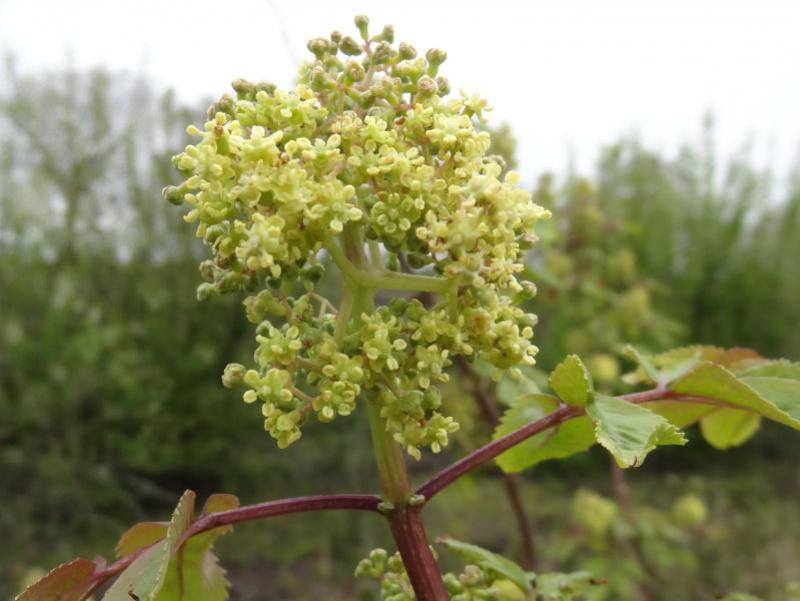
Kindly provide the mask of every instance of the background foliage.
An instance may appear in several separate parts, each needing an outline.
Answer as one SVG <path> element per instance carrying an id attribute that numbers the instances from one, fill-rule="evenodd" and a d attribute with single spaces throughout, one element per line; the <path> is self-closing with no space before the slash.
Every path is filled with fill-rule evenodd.
<path id="1" fill-rule="evenodd" d="M 247 354 L 249 331 L 235 299 L 194 300 L 200 248 L 159 192 L 172 178 L 168 158 L 186 143 L 182 124 L 199 121 L 205 107 L 181 107 L 173 95 L 142 78 L 70 69 L 33 76 L 18 74 L 11 63 L 0 83 L 0 424 L 0 532 L 0 595 L 10 595 L 37 569 L 76 555 L 107 548 L 127 523 L 165 513 L 183 489 L 235 491 L 246 502 L 289 494 L 375 489 L 365 423 L 349 422 L 319 429 L 304 445 L 278 454 L 246 407 L 218 384 L 225 362 Z M 536 333 L 541 368 L 548 371 L 570 351 L 584 356 L 600 388 L 631 367 L 620 353 L 623 341 L 653 352 L 688 342 L 749 346 L 768 356 L 800 357 L 800 263 L 800 169 L 785 182 L 754 166 L 746 150 L 727 163 L 715 155 L 713 121 L 707 118 L 697 139 L 674 156 L 662 156 L 629 136 L 604 149 L 594 175 L 570 173 L 562 181 L 545 174 L 536 187 L 537 201 L 555 212 L 528 264 L 540 289 L 532 304 L 542 321 Z M 648 470 L 630 477 L 632 510 L 588 491 L 614 496 L 604 454 L 596 451 L 561 464 L 540 466 L 522 482 L 526 508 L 539 524 L 541 564 L 551 569 L 616 568 L 608 575 L 619 599 L 705 598 L 739 588 L 783 601 L 787 582 L 800 579 L 800 528 L 793 503 L 800 491 L 797 436 L 767 427 L 748 448 L 717 455 L 699 440 L 679 454 L 665 448 L 648 460 Z M 265 598 L 258 587 L 265 564 L 272 575 L 274 599 L 354 598 L 352 568 L 366 549 L 387 544 L 367 517 L 328 514 L 313 520 L 284 519 L 240 529 L 235 542 L 223 541 L 238 599 Z M 515 554 L 514 522 L 496 509 L 505 506 L 497 474 L 484 472 L 457 485 L 428 514 L 433 533 L 474 540 L 490 548 Z M 701 501 L 707 516 L 685 524 L 675 508 L 688 491 Z M 452 452 L 469 449 L 483 432 L 477 414 L 463 416 L 468 424 Z M 588 502 L 611 508 L 607 524 L 587 524 L 579 505 Z M 653 574 L 628 547 L 636 540 L 662 561 Z M 513 160 L 514 144 L 510 128 L 499 129 L 496 150 Z M 428 459 L 413 467 L 421 474 L 434 468 Z"/>

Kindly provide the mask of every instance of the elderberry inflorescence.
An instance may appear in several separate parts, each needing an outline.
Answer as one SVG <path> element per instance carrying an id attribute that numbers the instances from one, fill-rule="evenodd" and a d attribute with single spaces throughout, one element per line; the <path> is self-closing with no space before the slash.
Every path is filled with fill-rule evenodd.
<path id="1" fill-rule="evenodd" d="M 213 258 L 202 263 L 199 298 L 244 291 L 247 318 L 256 325 L 255 365 L 251 370 L 235 363 L 226 368 L 222 382 L 227 386 L 246 385 L 245 402 L 262 401 L 266 428 L 282 448 L 297 440 L 311 412 L 322 422 L 352 413 L 361 397 L 378 404 L 388 431 L 416 458 L 423 446 L 439 452 L 458 425 L 439 411 L 441 400 L 437 383 L 448 381 L 447 369 L 455 355 L 484 359 L 500 371 L 534 362 L 533 328 L 536 318 L 519 307 L 518 302 L 534 293 L 533 283 L 519 281 L 524 251 L 535 241 L 531 228 L 549 213 L 534 203 L 513 172 L 503 175 L 502 159 L 488 154 L 491 136 L 480 128 L 487 101 L 470 95 L 451 96 L 449 82 L 437 73 L 447 54 L 434 48 L 421 57 L 407 42 L 394 46 L 391 26 L 370 37 L 366 16 L 355 18 L 362 42 L 336 32 L 308 43 L 314 58 L 302 66 L 298 84 L 287 92 L 267 83 L 233 82 L 236 98 L 224 95 L 210 110 L 204 129 L 188 128 L 200 141 L 172 159 L 186 181 L 163 192 L 170 202 L 191 206 L 185 221 L 197 223 L 197 233 L 212 250 Z M 343 301 L 338 309 L 316 289 L 329 255 L 343 272 L 346 287 L 436 292 L 430 304 L 416 298 L 397 297 L 384 306 Z"/>

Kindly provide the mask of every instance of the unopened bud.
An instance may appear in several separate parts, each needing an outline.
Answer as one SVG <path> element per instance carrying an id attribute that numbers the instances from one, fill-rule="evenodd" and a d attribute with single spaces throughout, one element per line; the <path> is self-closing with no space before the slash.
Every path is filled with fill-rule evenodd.
<path id="1" fill-rule="evenodd" d="M 179 206 L 184 202 L 185 190 L 179 187 L 170 185 L 163 188 L 162 193 L 163 197 L 169 202 L 174 205 Z"/>
<path id="2" fill-rule="evenodd" d="M 199 285 L 196 292 L 196 296 L 198 301 L 204 301 L 209 299 L 218 294 L 216 287 L 212 284 L 208 283 L 204 283 Z"/>
<path id="3" fill-rule="evenodd" d="M 362 38 L 366 41 L 369 37 L 368 30 L 369 23 L 369 19 L 366 15 L 358 15 L 354 18 L 354 22 Z"/>
<path id="4" fill-rule="evenodd" d="M 269 94 L 273 94 L 276 89 L 276 85 L 270 82 L 266 81 L 261 81 L 255 84 L 255 92 L 263 91 Z"/>
<path id="5" fill-rule="evenodd" d="M 433 77 L 438 73 L 438 68 L 447 59 L 447 54 L 444 50 L 437 48 L 432 48 L 427 51 L 426 56 L 428 63 L 428 74 Z"/>
<path id="6" fill-rule="evenodd" d="M 433 78 L 426 76 L 424 76 L 419 79 L 417 86 L 418 94 L 422 97 L 428 97 L 432 96 L 437 93 L 438 88 L 437 84 Z"/>
<path id="7" fill-rule="evenodd" d="M 391 44 L 394 40 L 394 27 L 387 23 L 384 27 L 379 37 L 384 41 Z"/>
<path id="8" fill-rule="evenodd" d="M 362 51 L 361 47 L 356 40 L 349 36 L 345 36 L 339 43 L 339 47 L 341 51 L 345 54 L 349 56 L 355 56 L 360 55 Z"/>
<path id="9" fill-rule="evenodd" d="M 239 79 L 234 80 L 231 85 L 234 91 L 236 92 L 239 99 L 245 99 L 249 98 L 254 94 L 255 88 L 254 84 L 251 82 L 242 78 L 237 78 Z"/>
<path id="10" fill-rule="evenodd" d="M 231 363 L 225 367 L 222 379 L 223 386 L 227 388 L 232 388 L 242 383 L 245 374 L 247 370 L 243 365 L 236 363 Z"/>
<path id="11" fill-rule="evenodd" d="M 387 62 L 391 58 L 394 51 L 388 43 L 384 42 L 380 42 L 376 48 L 373 54 L 373 61 L 378 64 Z"/>
<path id="12" fill-rule="evenodd" d="M 307 47 L 309 51 L 313 53 L 318 60 L 323 58 L 328 50 L 330 45 L 329 41 L 322 38 L 314 38 L 308 42 Z"/>
<path id="13" fill-rule="evenodd" d="M 406 42 L 401 42 L 399 46 L 399 54 L 402 59 L 406 60 L 410 60 L 416 57 L 417 53 L 416 49 L 410 44 Z"/>

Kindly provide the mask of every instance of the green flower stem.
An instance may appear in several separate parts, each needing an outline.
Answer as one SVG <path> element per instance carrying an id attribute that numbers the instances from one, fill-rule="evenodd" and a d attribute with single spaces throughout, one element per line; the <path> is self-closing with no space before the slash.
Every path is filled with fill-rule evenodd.
<path id="1" fill-rule="evenodd" d="M 420 515 L 420 507 L 410 507 L 407 502 L 414 492 L 408 473 L 402 449 L 387 430 L 385 421 L 381 416 L 377 400 L 367 398 L 367 409 L 375 456 L 384 502 L 393 507 L 388 514 L 391 530 L 418 601 L 449 601 L 450 597 L 447 592 L 437 563 L 429 544 Z M 360 230 L 346 227 L 342 235 L 342 247 L 332 244 L 329 248 L 334 261 L 340 269 L 345 279 L 342 305 L 337 317 L 336 332 L 337 339 L 360 320 L 362 312 L 373 312 L 375 292 L 379 288 L 399 289 L 395 284 L 397 274 L 391 273 L 387 276 L 376 276 L 367 272 L 370 268 L 364 249 L 364 244 Z M 451 282 L 441 279 L 448 287 Z M 426 278 L 437 282 L 440 278 Z M 382 285 L 385 281 L 393 285 Z"/>
<path id="2" fill-rule="evenodd" d="M 381 482 L 382 493 L 386 500 L 398 507 L 404 504 L 413 491 L 407 471 L 401 447 L 391 437 L 386 431 L 384 419 L 380 415 L 380 410 L 376 401 L 372 399 L 367 399 L 367 406 L 369 421 L 376 461 Z"/>
<path id="3" fill-rule="evenodd" d="M 341 345 L 348 328 L 355 303 L 356 297 L 356 287 L 352 285 L 345 285 L 343 288 L 343 294 L 340 306 L 338 312 L 335 326 L 334 337 L 337 344 Z"/>
<path id="4" fill-rule="evenodd" d="M 448 293 L 454 285 L 453 281 L 442 277 L 392 272 L 384 269 L 376 270 L 374 266 L 365 263 L 358 265 L 351 260 L 347 251 L 333 241 L 325 246 L 332 259 L 342 273 L 346 280 L 363 288 L 411 291 L 418 292 L 431 292 L 441 294 Z"/>
<path id="5" fill-rule="evenodd" d="M 388 515 L 391 530 L 418 601 L 449 601 L 450 597 L 445 588 L 439 568 L 430 546 L 420 514 L 421 506 L 411 506 L 408 502 L 413 492 L 401 447 L 396 443 L 386 431 L 377 402 L 368 399 L 368 415 L 384 501 L 394 506 Z"/>

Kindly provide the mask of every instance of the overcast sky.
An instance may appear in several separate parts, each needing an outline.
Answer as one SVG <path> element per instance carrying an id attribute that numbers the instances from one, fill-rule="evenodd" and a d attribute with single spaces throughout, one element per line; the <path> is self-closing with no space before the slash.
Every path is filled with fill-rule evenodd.
<path id="1" fill-rule="evenodd" d="M 375 28 L 394 23 L 397 41 L 407 40 L 422 51 L 434 45 L 446 49 L 450 57 L 442 69 L 454 88 L 484 94 L 494 108 L 492 122 L 510 121 L 520 141 L 520 169 L 528 182 L 544 169 L 562 170 L 571 154 L 581 169 L 591 169 L 599 147 L 634 129 L 650 144 L 670 152 L 682 141 L 697 137 L 705 110 L 716 113 L 720 146 L 725 153 L 732 153 L 752 135 L 757 160 L 785 170 L 798 157 L 800 139 L 800 1 L 607 0 L 447 2 L 405 0 L 401 2 L 262 0 L 128 0 L 67 2 L 63 0 L 0 0 L 0 49 L 14 53 L 23 69 L 64 65 L 68 50 L 78 65 L 104 64 L 110 67 L 151 74 L 160 83 L 172 85 L 184 100 L 218 96 L 236 76 L 290 85 L 308 39 L 337 29 L 352 32 L 352 15 L 362 12 L 370 15 Z"/>

